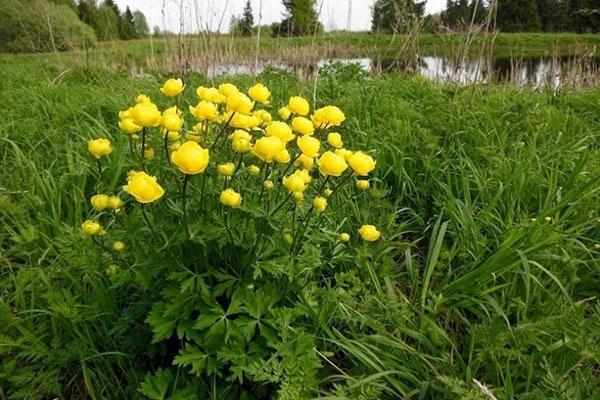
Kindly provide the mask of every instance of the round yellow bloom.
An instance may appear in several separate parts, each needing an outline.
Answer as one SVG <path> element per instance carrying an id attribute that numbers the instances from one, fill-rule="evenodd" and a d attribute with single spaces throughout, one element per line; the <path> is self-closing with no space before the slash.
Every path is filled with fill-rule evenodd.
<path id="1" fill-rule="evenodd" d="M 136 103 L 151 103 L 151 100 L 149 96 L 142 94 L 141 94 L 137 96 L 135 100 Z"/>
<path id="2" fill-rule="evenodd" d="M 258 119 L 262 121 L 262 125 L 269 124 L 272 122 L 272 118 L 271 114 L 268 111 L 261 109 L 253 112 L 253 116 L 257 117 Z"/>
<path id="3" fill-rule="evenodd" d="M 552 222 L 552 218 L 549 216 L 545 217 L 544 220 L 548 223 Z"/>
<path id="4" fill-rule="evenodd" d="M 303 170 L 298 170 L 294 172 L 294 174 L 299 176 L 304 180 L 305 184 L 309 184 L 312 180 L 312 178 L 309 171 L 305 169 L 301 169 Z"/>
<path id="5" fill-rule="evenodd" d="M 284 121 L 286 121 L 290 118 L 291 114 L 291 113 L 290 109 L 286 106 L 279 108 L 278 113 L 279 117 Z"/>
<path id="6" fill-rule="evenodd" d="M 370 185 L 370 182 L 367 180 L 357 180 L 356 183 L 357 188 L 361 190 L 365 190 L 369 189 Z"/>
<path id="7" fill-rule="evenodd" d="M 238 208 L 241 204 L 242 200 L 242 196 L 238 193 L 233 190 L 234 189 L 229 188 L 221 192 L 220 197 L 220 201 L 223 205 L 234 208 Z"/>
<path id="8" fill-rule="evenodd" d="M 343 142 L 340 134 L 338 133 L 332 132 L 328 134 L 327 139 L 328 143 L 333 147 L 337 149 L 339 149 L 343 147 Z"/>
<path id="9" fill-rule="evenodd" d="M 116 251 L 123 251 L 125 247 L 124 243 L 120 241 L 117 241 L 113 243 L 113 249 Z"/>
<path id="10" fill-rule="evenodd" d="M 218 174 L 222 176 L 229 177 L 233 175 L 235 171 L 236 168 L 234 163 L 230 162 L 226 163 L 217 165 L 217 170 Z"/>
<path id="11" fill-rule="evenodd" d="M 341 125 L 345 118 L 344 114 L 338 107 L 332 106 L 328 106 L 315 110 L 312 119 L 313 123 L 316 127 L 321 128 Z"/>
<path id="12" fill-rule="evenodd" d="M 300 155 L 297 159 L 295 164 L 297 165 L 301 165 L 304 169 L 309 170 L 313 169 L 314 162 L 314 158 L 306 156 L 305 154 L 300 154 Z"/>
<path id="13" fill-rule="evenodd" d="M 184 122 L 182 118 L 176 113 L 163 113 L 163 114 L 160 120 L 160 125 L 164 128 L 169 131 L 179 131 L 182 127 Z"/>
<path id="14" fill-rule="evenodd" d="M 258 175 L 260 172 L 261 171 L 259 167 L 253 164 L 247 167 L 248 172 L 252 175 Z"/>
<path id="15" fill-rule="evenodd" d="M 234 111 L 238 113 L 247 114 L 251 113 L 252 109 L 254 105 L 252 101 L 249 97 L 244 94 L 240 92 L 234 92 L 227 97 L 226 103 L 229 110 Z"/>
<path id="16" fill-rule="evenodd" d="M 116 210 L 122 208 L 124 204 L 122 200 L 119 196 L 110 196 L 109 201 L 109 207 L 114 210 Z"/>
<path id="17" fill-rule="evenodd" d="M 324 195 L 327 199 L 328 198 L 333 194 L 333 191 L 330 189 L 326 189 L 325 191 L 324 189 Z"/>
<path id="18" fill-rule="evenodd" d="M 136 125 L 144 127 L 149 127 L 158 126 L 161 118 L 161 114 L 157 107 L 154 103 L 143 102 L 137 104 L 131 109 L 130 114 L 133 121 Z"/>
<path id="19" fill-rule="evenodd" d="M 313 158 L 318 156 L 321 144 L 319 140 L 311 136 L 300 136 L 297 140 L 297 144 L 298 148 L 302 151 L 302 154 L 308 157 Z"/>
<path id="20" fill-rule="evenodd" d="M 340 236 L 340 240 L 343 242 L 348 242 L 350 239 L 350 235 L 347 233 L 342 233 Z"/>
<path id="21" fill-rule="evenodd" d="M 119 268 L 118 266 L 114 265 L 110 265 L 105 271 L 106 275 L 109 276 L 113 276 L 118 272 Z"/>
<path id="22" fill-rule="evenodd" d="M 179 149 L 181 147 L 181 143 L 177 142 L 178 143 L 173 143 L 170 147 L 171 151 L 175 151 Z"/>
<path id="23" fill-rule="evenodd" d="M 275 157 L 275 160 L 279 163 L 284 164 L 290 162 L 291 157 L 287 149 L 284 149 L 278 153 Z"/>
<path id="24" fill-rule="evenodd" d="M 180 132 L 176 131 L 170 131 L 168 132 L 167 133 L 168 139 L 171 141 L 175 141 L 179 140 L 181 136 Z"/>
<path id="25" fill-rule="evenodd" d="M 102 211 L 110 207 L 110 197 L 104 194 L 98 194 L 91 197 L 90 202 L 93 208 L 97 211 Z"/>
<path id="26" fill-rule="evenodd" d="M 132 118 L 124 118 L 119 121 L 118 125 L 121 130 L 128 134 L 131 134 L 136 133 L 142 130 L 142 127 L 135 124 Z"/>
<path id="27" fill-rule="evenodd" d="M 223 95 L 228 96 L 232 94 L 232 93 L 239 92 L 239 89 L 234 85 L 230 83 L 225 83 L 220 85 L 219 86 L 219 90 Z"/>
<path id="28" fill-rule="evenodd" d="M 175 106 L 173 106 L 168 108 L 163 111 L 162 115 L 170 114 L 174 114 L 180 116 L 184 115 L 183 114 L 182 110 L 179 109 Z"/>
<path id="29" fill-rule="evenodd" d="M 264 104 L 269 104 L 269 98 L 271 95 L 271 93 L 267 87 L 260 83 L 259 83 L 249 88 L 248 93 L 251 98 L 255 101 Z"/>
<path id="30" fill-rule="evenodd" d="M 165 192 L 163 188 L 156 182 L 156 177 L 151 176 L 144 172 L 135 172 L 128 177 L 128 184 L 123 189 L 134 197 L 136 201 L 145 204 L 153 202 L 161 198 Z"/>
<path id="31" fill-rule="evenodd" d="M 266 190 L 270 190 L 274 187 L 274 183 L 270 180 L 265 180 L 263 183 L 263 185 Z"/>
<path id="32" fill-rule="evenodd" d="M 371 225 L 363 225 L 358 231 L 363 240 L 371 242 L 377 241 L 380 237 L 380 233 L 375 226 Z"/>
<path id="33" fill-rule="evenodd" d="M 294 139 L 295 135 L 293 134 L 292 130 L 286 122 L 277 121 L 272 123 L 266 127 L 265 131 L 267 136 L 276 136 L 284 142 L 288 142 Z"/>
<path id="34" fill-rule="evenodd" d="M 306 116 L 310 110 L 310 106 L 307 100 L 303 98 L 298 96 L 294 96 L 289 99 L 288 107 L 291 112 L 300 116 Z"/>
<path id="35" fill-rule="evenodd" d="M 237 140 L 242 139 L 250 141 L 252 137 L 247 131 L 240 129 L 236 129 L 231 136 L 231 140 L 233 141 Z"/>
<path id="36" fill-rule="evenodd" d="M 222 116 L 223 123 L 229 121 L 229 125 L 234 128 L 251 129 L 260 125 L 262 120 L 254 116 L 245 115 L 240 113 L 234 113 L 233 111 L 229 111 L 229 112 Z"/>
<path id="37" fill-rule="evenodd" d="M 350 157 L 355 153 L 350 150 L 344 148 L 340 148 L 335 150 L 335 154 L 340 156 L 344 158 L 347 162 L 350 158 Z"/>
<path id="38" fill-rule="evenodd" d="M 185 135 L 185 140 L 188 141 L 192 141 L 198 143 L 202 142 L 202 136 L 200 135 L 195 134 L 191 132 L 187 132 Z M 179 149 L 180 147 L 180 146 L 176 148 Z"/>
<path id="39" fill-rule="evenodd" d="M 313 207 L 317 213 L 321 213 L 324 212 L 328 205 L 327 200 L 326 198 L 322 197 L 315 197 L 312 203 Z"/>
<path id="40" fill-rule="evenodd" d="M 291 175 L 283 178 L 283 183 L 286 188 L 291 192 L 303 192 L 306 188 L 306 184 L 304 178 L 296 174 Z"/>
<path id="41" fill-rule="evenodd" d="M 293 244 L 293 237 L 289 232 L 285 232 L 283 235 L 283 237 L 286 243 L 291 244 L 289 245 Z"/>
<path id="42" fill-rule="evenodd" d="M 241 138 L 243 139 L 238 139 L 233 141 L 232 146 L 235 152 L 240 153 L 246 153 L 250 151 L 251 149 L 251 143 L 249 140 L 245 139 Z"/>
<path id="43" fill-rule="evenodd" d="M 300 192 L 293 192 L 292 195 L 294 199 L 298 202 L 300 202 L 304 200 L 304 193 Z"/>
<path id="44" fill-rule="evenodd" d="M 317 160 L 317 164 L 322 174 L 333 176 L 340 176 L 348 167 L 346 160 L 342 157 L 337 155 L 331 151 L 327 151 Z"/>
<path id="45" fill-rule="evenodd" d="M 226 100 L 226 96 L 217 89 L 213 87 L 209 88 L 201 86 L 197 88 L 196 93 L 200 99 L 209 102 L 217 104 L 223 104 Z"/>
<path id="46" fill-rule="evenodd" d="M 175 79 L 171 78 L 166 81 L 160 89 L 161 92 L 168 97 L 174 97 L 178 95 L 184 91 L 185 87 L 181 79 Z"/>
<path id="47" fill-rule="evenodd" d="M 151 148 L 144 151 L 144 158 L 146 159 L 150 159 L 154 157 L 155 156 L 155 152 L 154 149 Z"/>
<path id="48" fill-rule="evenodd" d="M 304 117 L 295 117 L 292 121 L 291 125 L 292 125 L 293 129 L 303 135 L 313 135 L 314 133 L 314 127 L 312 122 L 306 118 Z"/>
<path id="49" fill-rule="evenodd" d="M 276 158 L 279 153 L 285 150 L 285 145 L 282 140 L 275 136 L 266 136 L 257 140 L 251 150 L 254 155 L 260 159 L 265 162 L 270 163 Z"/>
<path id="50" fill-rule="evenodd" d="M 203 148 L 197 143 L 193 141 L 187 141 L 177 150 L 172 153 L 171 157 L 172 161 L 182 173 L 190 175 L 198 174 L 204 172 L 209 162 L 209 150 Z"/>
<path id="51" fill-rule="evenodd" d="M 88 143 L 88 149 L 91 154 L 95 157 L 99 159 L 100 157 L 108 155 L 112 152 L 112 148 L 111 143 L 108 139 L 101 138 L 101 139 L 90 140 Z"/>
<path id="52" fill-rule="evenodd" d="M 81 226 L 82 231 L 87 235 L 90 236 L 100 235 L 103 230 L 102 226 L 98 223 L 90 220 L 86 220 Z"/>
<path id="53" fill-rule="evenodd" d="M 366 176 L 375 169 L 376 161 L 370 156 L 362 152 L 358 151 L 353 154 L 348 160 L 348 163 L 354 171 L 356 175 L 362 176 Z"/>
<path id="54" fill-rule="evenodd" d="M 190 113 L 198 120 L 201 121 L 209 120 L 210 121 L 216 121 L 219 117 L 219 113 L 215 104 L 204 100 L 202 100 L 195 106 L 197 107 L 189 106 Z"/>

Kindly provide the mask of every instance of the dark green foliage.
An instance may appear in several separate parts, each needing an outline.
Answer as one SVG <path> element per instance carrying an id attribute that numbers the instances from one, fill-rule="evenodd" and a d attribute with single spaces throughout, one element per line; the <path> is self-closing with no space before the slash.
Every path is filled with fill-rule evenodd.
<path id="1" fill-rule="evenodd" d="M 248 0 L 244 8 L 242 16 L 240 19 L 236 19 L 234 24 L 232 22 L 232 32 L 237 35 L 242 36 L 251 36 L 253 32 L 254 28 L 254 19 L 253 15 L 250 1 Z"/>
<path id="2" fill-rule="evenodd" d="M 75 12 L 68 5 L 59 5 L 42 0 L 5 0 L 0 8 L 0 52 L 38 52 L 58 50 L 65 50 L 91 46 L 95 43 L 95 37 L 93 31 L 87 26 L 77 19 Z"/>
<path id="3" fill-rule="evenodd" d="M 285 8 L 284 15 L 284 19 L 278 24 L 272 24 L 272 36 L 300 36 L 313 35 L 322 31 L 323 29 L 322 25 L 319 21 L 317 11 L 315 10 L 316 0 L 281 0 Z"/>
<path id="4" fill-rule="evenodd" d="M 533 32 L 540 31 L 542 27 L 537 1 L 535 0 L 498 0 L 497 11 L 497 22 L 498 26 L 502 31 L 509 32 Z"/>
<path id="5" fill-rule="evenodd" d="M 476 25 L 479 25 L 484 23 L 486 19 L 488 10 L 482 0 L 448 0 L 446 4 L 446 9 L 442 12 L 441 17 L 442 22 L 445 26 L 454 30 L 463 30 L 468 29 L 472 22 Z"/>
<path id="6" fill-rule="evenodd" d="M 372 32 L 379 33 L 404 33 L 410 31 L 414 26 L 415 22 L 423 16 L 425 8 L 425 1 L 405 0 L 376 0 L 373 6 L 372 25 Z"/>
<path id="7" fill-rule="evenodd" d="M 135 38 L 143 38 L 148 36 L 150 32 L 149 31 L 149 27 L 145 15 L 140 11 L 137 10 L 133 12 L 133 22 L 135 30 Z"/>
<path id="8" fill-rule="evenodd" d="M 600 32 L 600 0 L 571 0 L 569 9 L 570 11 L 572 29 L 576 32 L 585 33 Z"/>

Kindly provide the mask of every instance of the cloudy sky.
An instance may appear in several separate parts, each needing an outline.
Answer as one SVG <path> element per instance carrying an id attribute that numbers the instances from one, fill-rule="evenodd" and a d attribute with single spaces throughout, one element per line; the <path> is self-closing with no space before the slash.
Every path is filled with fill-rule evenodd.
<path id="1" fill-rule="evenodd" d="M 223 31 L 227 31 L 231 16 L 240 14 L 246 0 L 115 0 L 122 10 L 128 5 L 132 10 L 140 10 L 146 15 L 151 31 L 154 25 L 172 31 L 179 31 L 181 20 L 179 15 L 184 15 L 183 21 L 185 26 L 185 31 L 197 31 L 199 26 L 213 30 L 219 29 Z M 350 3 L 352 7 L 350 23 L 351 30 L 362 31 L 370 29 L 371 7 L 374 0 L 317 0 L 317 7 L 321 8 L 321 21 L 327 30 L 338 29 L 345 29 L 348 25 L 348 14 Z M 258 22 L 259 6 L 262 2 L 262 23 L 267 24 L 281 20 L 283 8 L 280 0 L 251 0 L 256 22 Z M 441 11 L 446 0 L 427 0 L 427 13 Z"/>

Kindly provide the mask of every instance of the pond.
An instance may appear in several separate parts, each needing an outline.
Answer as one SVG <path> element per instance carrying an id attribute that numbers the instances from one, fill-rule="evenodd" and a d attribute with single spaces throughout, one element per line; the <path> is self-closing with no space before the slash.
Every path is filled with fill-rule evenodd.
<path id="1" fill-rule="evenodd" d="M 600 84 L 600 57 L 591 55 L 584 57 L 546 57 L 474 59 L 459 60 L 435 56 L 423 56 L 416 60 L 361 58 L 334 58 L 300 64 L 264 62 L 258 64 L 258 73 L 269 67 L 279 68 L 296 74 L 302 78 L 310 77 L 323 68 L 336 63 L 347 65 L 354 64 L 365 72 L 376 74 L 384 74 L 394 72 L 403 72 L 409 74 L 418 74 L 434 81 L 447 84 L 467 85 L 474 83 L 501 83 L 514 85 L 519 87 L 530 86 L 537 88 L 550 88 L 555 89 L 566 84 L 580 86 L 592 86 Z M 254 73 L 256 68 L 255 64 L 217 64 L 209 67 L 205 74 L 210 78 L 221 75 Z"/>

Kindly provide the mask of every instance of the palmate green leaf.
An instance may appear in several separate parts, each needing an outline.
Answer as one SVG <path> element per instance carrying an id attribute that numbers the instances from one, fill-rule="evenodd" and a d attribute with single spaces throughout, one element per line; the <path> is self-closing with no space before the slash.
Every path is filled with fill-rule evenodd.
<path id="1" fill-rule="evenodd" d="M 173 380 L 173 375 L 170 369 L 162 370 L 164 369 L 160 369 L 153 375 L 147 375 L 144 381 L 140 385 L 139 392 L 151 400 L 166 400 L 170 385 Z"/>
<path id="2" fill-rule="evenodd" d="M 173 365 L 176 365 L 190 368 L 190 372 L 198 376 L 205 372 L 209 373 L 214 371 L 214 364 L 211 360 L 209 355 L 199 348 L 189 344 L 180 350 L 180 354 L 176 356 L 173 361 Z"/>
<path id="3" fill-rule="evenodd" d="M 215 323 L 218 319 L 223 317 L 223 314 L 219 314 L 212 312 L 208 312 L 201 315 L 197 318 L 196 322 L 193 327 L 199 330 L 203 330 L 208 328 L 215 324 Z"/>
<path id="4" fill-rule="evenodd" d="M 201 344 L 210 349 L 215 348 L 219 348 L 227 342 L 228 321 L 225 317 L 221 317 L 213 324 L 205 335 L 205 342 Z"/>
<path id="5" fill-rule="evenodd" d="M 169 317 L 165 317 L 165 310 L 166 306 L 165 303 L 155 303 L 151 311 L 145 321 L 152 327 L 153 335 L 153 343 L 156 343 L 162 340 L 169 338 L 172 334 L 176 326 L 177 322 L 176 318 Z"/>

